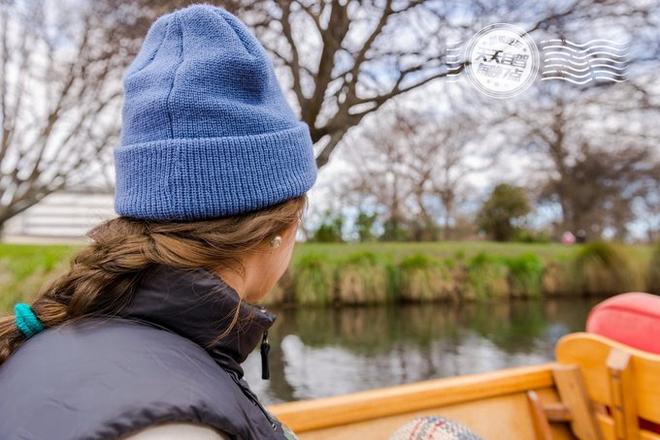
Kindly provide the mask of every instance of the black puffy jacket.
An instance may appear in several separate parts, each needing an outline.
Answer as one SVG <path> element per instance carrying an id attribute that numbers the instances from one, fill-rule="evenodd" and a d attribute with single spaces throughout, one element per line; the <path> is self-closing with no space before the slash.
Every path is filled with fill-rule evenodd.
<path id="1" fill-rule="evenodd" d="M 203 270 L 184 271 L 156 265 L 144 278 L 131 303 L 116 316 L 90 318 L 45 330 L 25 342 L 0 368 L 0 439 L 27 440 L 117 439 L 159 422 L 188 422 L 211 426 L 235 439 L 286 439 L 282 425 L 264 409 L 243 379 L 242 363 L 275 320 L 275 315 L 264 309 L 241 302 L 238 322 L 231 334 L 217 343 L 208 346 L 228 325 L 239 302 L 236 292 L 211 273 Z"/>

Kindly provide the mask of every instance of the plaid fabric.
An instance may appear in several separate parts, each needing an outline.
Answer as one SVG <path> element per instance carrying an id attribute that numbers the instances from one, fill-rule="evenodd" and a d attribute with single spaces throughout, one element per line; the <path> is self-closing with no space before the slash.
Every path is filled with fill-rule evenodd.
<path id="1" fill-rule="evenodd" d="M 483 440 L 473 433 L 465 426 L 442 417 L 432 416 L 418 417 L 407 423 L 400 428 L 391 436 L 389 440 Z"/>

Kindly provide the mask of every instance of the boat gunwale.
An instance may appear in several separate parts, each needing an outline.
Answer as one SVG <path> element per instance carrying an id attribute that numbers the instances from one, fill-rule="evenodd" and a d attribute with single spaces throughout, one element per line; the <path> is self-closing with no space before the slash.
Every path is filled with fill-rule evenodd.
<path id="1" fill-rule="evenodd" d="M 383 388 L 330 397 L 277 404 L 269 407 L 271 412 L 296 432 L 303 432 L 327 428 L 413 412 L 528 391 L 554 387 L 553 368 L 559 365 L 556 361 L 543 364 L 503 369 L 490 372 L 435 379 Z"/>

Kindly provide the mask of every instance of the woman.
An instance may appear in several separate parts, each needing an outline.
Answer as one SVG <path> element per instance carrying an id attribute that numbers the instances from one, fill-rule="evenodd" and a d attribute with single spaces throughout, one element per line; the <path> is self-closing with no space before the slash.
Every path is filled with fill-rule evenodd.
<path id="1" fill-rule="evenodd" d="M 17 304 L 15 315 L 0 319 L 0 438 L 15 439 L 235 439 L 285 439 L 293 436 L 261 405 L 244 380 L 240 362 L 260 343 L 265 378 L 268 374 L 267 333 L 276 316 L 250 303 L 258 302 L 275 284 L 289 264 L 306 193 L 315 181 L 316 170 L 308 127 L 297 120 L 284 98 L 264 49 L 241 22 L 224 10 L 206 5 L 196 5 L 159 18 L 151 27 L 141 49 L 124 76 L 122 143 L 115 151 L 116 173 L 115 209 L 120 216 L 97 227 L 89 234 L 94 242 L 75 256 L 70 271 L 45 288 L 32 305 Z"/>

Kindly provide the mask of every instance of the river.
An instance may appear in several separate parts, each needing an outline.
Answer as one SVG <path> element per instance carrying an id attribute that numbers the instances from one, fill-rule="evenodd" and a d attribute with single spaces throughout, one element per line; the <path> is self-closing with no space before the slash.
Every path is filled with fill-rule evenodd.
<path id="1" fill-rule="evenodd" d="M 428 379 L 491 371 L 503 368 L 541 363 L 552 360 L 555 342 L 566 333 L 583 330 L 589 309 L 600 300 L 595 299 L 573 298 L 567 299 L 504 302 L 455 306 L 444 304 L 420 304 L 391 307 L 386 306 L 329 308 L 270 309 L 279 316 L 269 335 L 271 346 L 270 358 L 271 380 L 262 380 L 259 350 L 251 354 L 244 364 L 246 381 L 266 404 L 328 396 Z"/>

